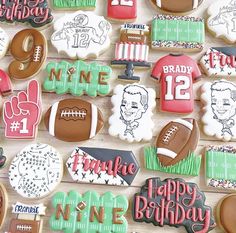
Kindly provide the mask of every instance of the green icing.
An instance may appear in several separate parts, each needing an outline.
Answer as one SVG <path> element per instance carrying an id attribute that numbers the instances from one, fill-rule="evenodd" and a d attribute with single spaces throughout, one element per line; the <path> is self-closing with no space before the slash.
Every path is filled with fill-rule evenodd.
<path id="1" fill-rule="evenodd" d="M 53 207 L 56 209 L 58 204 L 62 204 L 63 213 L 68 203 L 70 206 L 70 214 L 68 220 L 64 220 L 63 216 L 61 214 L 58 220 L 56 218 L 56 212 L 51 216 L 50 221 L 50 226 L 52 230 L 57 231 L 64 231 L 64 233 L 78 233 L 76 232 L 85 233 L 127 233 L 128 225 L 127 221 L 123 215 L 125 214 L 128 208 L 128 201 L 126 197 L 122 195 L 114 196 L 111 192 L 107 192 L 101 196 L 95 191 L 89 191 L 82 195 L 75 191 L 70 191 L 68 194 L 63 192 L 59 192 L 54 195 L 52 202 Z M 104 207 L 104 216 L 103 223 L 99 223 L 99 222 L 95 214 L 94 222 L 90 222 L 90 211 L 92 206 L 96 206 L 97 211 L 99 214 L 100 207 Z M 123 223 L 121 224 L 113 224 L 113 208 L 121 208 L 124 210 L 116 213 L 120 216 L 117 219 Z M 77 221 L 77 216 L 79 211 L 76 210 L 77 205 L 83 201 L 86 205 L 86 207 L 80 211 L 81 215 L 81 221 Z"/>
<path id="2" fill-rule="evenodd" d="M 96 0 L 53 0 L 53 6 L 56 8 L 63 8 L 61 9 L 68 8 L 95 8 L 96 6 Z"/>
<path id="3" fill-rule="evenodd" d="M 85 93 L 90 96 L 95 97 L 98 95 L 107 95 L 110 90 L 109 84 L 107 82 L 111 75 L 112 71 L 109 66 L 100 65 L 94 62 L 94 63 L 89 64 L 79 60 L 74 63 L 70 63 L 66 61 L 63 61 L 59 63 L 55 62 L 51 62 L 47 65 L 46 69 L 48 73 L 48 77 L 45 80 L 43 85 L 45 90 L 51 92 L 55 92 L 59 94 L 71 93 L 72 95 L 79 96 L 83 95 Z M 68 72 L 72 68 L 74 69 L 74 73 L 70 76 Z M 88 77 L 90 71 L 90 81 Z M 85 75 L 81 78 L 83 73 Z"/>
<path id="4" fill-rule="evenodd" d="M 157 156 L 155 147 L 145 147 L 144 149 L 145 163 L 146 168 L 150 170 L 154 170 L 164 172 L 166 173 L 177 174 L 185 175 L 198 176 L 199 174 L 201 163 L 201 156 L 197 156 L 193 153 L 189 153 L 189 155 L 178 163 L 174 165 L 170 166 L 162 166 Z"/>

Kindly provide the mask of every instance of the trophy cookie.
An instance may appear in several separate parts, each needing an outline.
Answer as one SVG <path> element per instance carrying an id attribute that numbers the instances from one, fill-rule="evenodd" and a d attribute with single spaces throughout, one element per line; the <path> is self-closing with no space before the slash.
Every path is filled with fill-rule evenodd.
<path id="1" fill-rule="evenodd" d="M 79 0 L 75 1 L 67 0 L 53 0 L 53 8 L 56 10 L 68 10 L 66 9 L 73 10 L 78 9 L 89 10 L 93 10 L 95 9 L 97 0 Z"/>
<path id="2" fill-rule="evenodd" d="M 7 213 L 8 203 L 8 197 L 7 192 L 3 184 L 0 183 L 0 198 L 1 202 L 0 209 L 0 230 L 1 228 L 4 223 L 5 218 Z"/>

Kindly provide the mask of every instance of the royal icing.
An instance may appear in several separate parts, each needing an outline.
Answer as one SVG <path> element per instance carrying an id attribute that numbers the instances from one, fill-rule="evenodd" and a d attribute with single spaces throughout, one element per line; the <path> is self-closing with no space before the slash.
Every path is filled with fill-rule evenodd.
<path id="1" fill-rule="evenodd" d="M 47 0 L 29 0 L 31 1 L 25 0 L 1 0 L 0 3 L 0 20 L 1 22 L 12 23 L 19 22 L 24 23 L 28 22 L 31 26 L 36 28 L 44 26 L 48 24 L 53 20 L 53 16 L 51 14 L 51 10 L 48 6 L 48 4 Z"/>
<path id="2" fill-rule="evenodd" d="M 5 164 L 6 160 L 6 156 L 4 156 L 4 152 L 2 147 L 0 147 L 0 168 L 2 168 Z"/>
<path id="3" fill-rule="evenodd" d="M 205 38 L 205 34 L 204 21 L 202 18 L 198 18 L 186 16 L 180 16 L 162 15 L 158 15 L 153 18 L 152 24 L 152 29 L 151 38 L 152 48 L 161 49 L 166 49 L 173 50 L 180 49 L 186 51 L 197 51 L 202 50 Z"/>
<path id="4" fill-rule="evenodd" d="M 63 163 L 62 159 L 60 155 L 56 150 L 56 149 L 46 144 L 36 143 L 38 144 L 32 144 L 26 147 L 17 154 L 11 163 L 9 170 L 9 180 L 11 185 L 16 192 L 23 197 L 28 198 L 42 198 L 49 194 L 57 187 L 61 180 L 63 173 Z"/>
<path id="5" fill-rule="evenodd" d="M 223 77 L 225 76 L 236 77 L 236 48 L 232 47 L 212 47 L 207 50 L 207 51 L 203 56 L 200 61 L 201 66 L 204 70 L 207 75 L 211 77 Z"/>
<path id="6" fill-rule="evenodd" d="M 82 195 L 74 191 L 72 191 L 67 194 L 62 192 L 56 193 L 53 198 L 52 203 L 55 210 L 54 214 L 50 217 L 50 226 L 53 231 L 62 231 L 65 233 L 74 233 L 78 232 L 83 233 L 126 233 L 128 229 L 128 225 L 127 221 L 124 216 L 128 208 L 128 201 L 126 197 L 122 195 L 118 196 L 114 196 L 111 192 L 107 192 L 100 196 L 97 192 L 93 191 L 89 191 Z"/>
<path id="7" fill-rule="evenodd" d="M 201 100 L 205 106 L 203 108 L 204 114 L 202 117 L 202 121 L 204 125 L 203 129 L 204 129 L 205 134 L 210 136 L 214 136 L 219 139 L 227 141 L 231 140 L 236 138 L 236 122 L 235 124 L 236 118 L 236 86 L 234 83 L 223 80 L 217 80 L 212 83 L 208 82 L 202 85 L 201 90 Z"/>
<path id="8" fill-rule="evenodd" d="M 84 94 L 84 93 L 90 96 L 96 97 L 98 95 L 106 95 L 110 92 L 110 88 L 108 82 L 111 76 L 112 71 L 109 66 L 101 65 L 95 62 L 89 64 L 82 61 L 76 61 L 75 63 L 71 63 L 64 61 L 59 62 L 61 63 L 55 62 L 51 62 L 48 64 L 46 69 L 48 73 L 48 77 L 44 82 L 44 90 L 51 92 L 55 92 L 58 94 L 62 94 L 69 93 L 76 96 L 80 96 Z"/>
<path id="9" fill-rule="evenodd" d="M 77 12 L 63 16 L 54 23 L 54 32 L 51 37 L 51 41 L 52 45 L 56 48 L 58 52 L 62 52 L 66 53 L 69 57 L 74 58 L 78 58 L 85 59 L 91 57 L 97 57 L 103 52 L 110 46 L 110 39 L 109 37 L 112 30 L 112 26 L 109 22 L 105 20 L 103 16 L 98 16 L 91 12 L 77 11 Z"/>
<path id="10" fill-rule="evenodd" d="M 115 86 L 114 93 L 111 100 L 113 105 L 112 113 L 113 112 L 112 116 L 109 119 L 109 134 L 112 136 L 118 137 L 123 140 L 126 140 L 130 142 L 145 140 L 146 142 L 152 138 L 152 128 L 155 126 L 152 120 L 153 110 L 156 104 L 155 98 L 156 96 L 155 91 L 151 88 L 147 88 L 141 85 L 133 84 L 124 86 L 122 85 Z"/>
<path id="11" fill-rule="evenodd" d="M 188 183 L 181 179 L 173 179 L 169 178 L 162 181 L 158 178 L 150 178 L 146 180 L 146 184 L 142 187 L 140 193 L 136 193 L 133 199 L 132 213 L 134 221 L 141 222 L 152 223 L 156 226 L 162 226 L 167 225 L 176 227 L 183 226 L 188 233 L 207 233 L 215 227 L 215 223 L 213 219 L 211 207 L 205 205 L 205 196 L 194 183 Z"/>
<path id="12" fill-rule="evenodd" d="M 71 176 L 74 181 L 99 184 L 127 186 L 131 184 L 137 174 L 139 170 L 139 166 L 134 154 L 130 151 L 116 150 L 99 148 L 77 147 L 68 159 L 66 165 Z"/>
<path id="13" fill-rule="evenodd" d="M 10 39 L 6 32 L 1 28 L 0 29 L 0 58 L 4 57 L 8 49 L 10 43 Z"/>
<path id="14" fill-rule="evenodd" d="M 232 43 L 236 42 L 236 19 L 235 15 L 236 5 L 236 1 L 234 0 L 227 0 L 221 1 L 223 0 L 218 0 L 213 2 L 208 9 L 208 13 L 209 17 L 207 21 L 207 25 L 209 30 L 217 37 L 222 37 L 228 41 L 228 42 Z"/>
<path id="15" fill-rule="evenodd" d="M 193 111 L 194 100 L 193 93 L 193 83 L 199 80 L 201 73 L 196 62 L 191 58 L 185 55 L 178 55 L 170 54 L 159 59 L 153 68 L 151 76 L 161 82 L 160 87 L 161 91 L 160 96 L 160 107 L 162 111 L 182 113 L 189 113 Z"/>
<path id="16" fill-rule="evenodd" d="M 12 92 L 12 84 L 10 78 L 6 72 L 0 69 L 0 92 L 2 96 L 6 96 L 11 94 Z"/>
<path id="17" fill-rule="evenodd" d="M 137 15 L 137 0 L 108 0 L 107 3 L 107 16 L 109 19 L 121 21 L 133 21 L 136 19 Z"/>
<path id="18" fill-rule="evenodd" d="M 8 197 L 7 192 L 3 184 L 0 183 L 0 230 L 1 228 L 4 223 L 5 218 L 7 213 L 8 203 Z"/>
<path id="19" fill-rule="evenodd" d="M 5 102 L 3 108 L 3 119 L 5 126 L 5 137 L 13 139 L 32 139 L 36 137 L 37 129 L 40 122 L 42 110 L 41 101 L 41 92 L 39 84 L 37 80 L 31 80 L 28 84 L 27 91 L 23 91 L 19 92 L 17 96 L 11 97 L 11 100 Z"/>
<path id="20" fill-rule="evenodd" d="M 53 7 L 56 9 L 94 9 L 96 6 L 96 1 L 98 0 L 79 0 L 75 1 L 67 0 L 53 0 Z"/>
<path id="21" fill-rule="evenodd" d="M 38 31 L 39 30 L 33 29 L 24 29 L 16 34 L 13 39 L 11 43 L 10 49 L 11 53 L 15 60 L 11 62 L 8 68 L 9 74 L 12 78 L 20 80 L 26 79 L 37 75 L 40 71 L 46 59 L 47 55 L 47 41 L 43 34 Z M 27 46 L 31 48 L 26 51 Z"/>

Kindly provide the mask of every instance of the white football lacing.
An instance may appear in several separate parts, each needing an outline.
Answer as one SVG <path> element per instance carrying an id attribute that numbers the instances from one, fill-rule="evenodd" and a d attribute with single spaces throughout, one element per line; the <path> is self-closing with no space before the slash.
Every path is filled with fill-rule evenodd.
<path id="1" fill-rule="evenodd" d="M 17 225 L 16 230 L 23 231 L 27 231 L 31 232 L 32 228 L 31 226 L 27 225 Z"/>
<path id="2" fill-rule="evenodd" d="M 41 46 L 35 46 L 33 58 L 34 63 L 35 62 L 39 62 L 41 58 L 41 54 L 42 48 Z"/>
<path id="3" fill-rule="evenodd" d="M 86 111 L 84 110 L 76 110 L 70 109 L 72 110 L 62 110 L 61 113 L 61 118 L 69 118 L 71 117 L 80 118 L 84 119 L 86 116 Z"/>
<path id="4" fill-rule="evenodd" d="M 176 126 L 172 126 L 167 132 L 164 136 L 163 141 L 164 143 L 168 143 L 169 140 L 172 135 L 177 131 L 178 127 Z"/>

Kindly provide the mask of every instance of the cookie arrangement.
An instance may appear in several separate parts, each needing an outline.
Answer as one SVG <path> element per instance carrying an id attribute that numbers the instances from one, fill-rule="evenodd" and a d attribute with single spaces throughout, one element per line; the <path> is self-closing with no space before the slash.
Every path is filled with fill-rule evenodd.
<path id="1" fill-rule="evenodd" d="M 208 7 L 204 18 L 198 16 L 198 11 L 208 0 L 145 0 L 146 10 L 150 9 L 149 21 L 144 22 L 142 15 L 144 11 L 139 0 L 106 0 L 104 5 L 99 5 L 101 0 L 43 0 L 25 1 L 1 0 L 0 24 L 7 23 L 16 28 L 20 25 L 20 29 L 10 36 L 4 24 L 0 30 L 0 59 L 9 58 L 6 67 L 0 69 L 0 83 L 2 126 L 2 139 L 20 146 L 10 161 L 7 154 L 10 148 L 6 146 L 0 147 L 0 168 L 9 179 L 0 183 L 0 230 L 9 233 L 40 233 L 60 231 L 66 233 L 130 233 L 129 223 L 133 222 L 132 229 L 140 233 L 141 225 L 153 224 L 156 232 L 167 225 L 177 232 L 179 227 L 186 233 L 208 233 L 214 229 L 229 233 L 236 233 L 236 198 L 234 192 L 236 188 L 236 147 L 232 143 L 236 138 L 236 82 L 236 50 L 232 45 L 236 40 L 235 0 L 216 1 Z M 218 192 L 230 192 L 211 208 L 205 194 L 208 190 Z M 206 32 L 222 41 L 221 45 L 204 48 Z M 211 146 L 204 143 L 205 148 L 202 153 L 199 149 L 203 135 L 213 141 Z M 205 185 L 193 183 L 192 178 L 199 176 L 205 177 Z M 46 136 L 46 143 L 39 142 L 38 131 Z M 196 106 L 198 92 L 201 110 Z M 100 15 L 96 12 L 97 7 L 104 8 Z M 68 183 L 62 191 L 60 186 L 62 182 Z M 11 200 L 9 191 L 14 192 L 15 199 Z M 199 60 L 194 59 L 192 53 L 198 53 Z M 56 60 L 49 56 L 57 52 Z M 102 193 L 96 192 L 96 187 L 101 187 Z M 42 221 L 45 215 L 49 216 L 48 220 Z M 113 146 L 107 147 L 107 142 Z"/>

